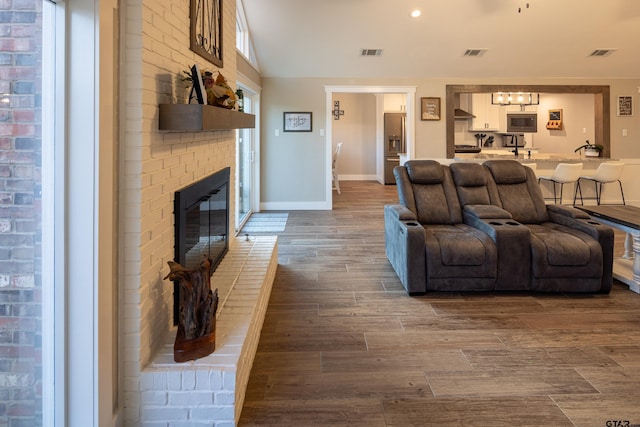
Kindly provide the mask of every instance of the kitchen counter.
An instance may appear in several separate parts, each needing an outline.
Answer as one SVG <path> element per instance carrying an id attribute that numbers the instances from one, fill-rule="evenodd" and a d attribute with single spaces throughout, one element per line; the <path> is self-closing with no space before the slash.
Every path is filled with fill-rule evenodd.
<path id="1" fill-rule="evenodd" d="M 548 162 L 581 163 L 598 165 L 604 161 L 611 161 L 618 160 L 611 158 L 578 156 L 565 153 L 537 153 L 533 152 L 529 158 L 527 151 L 520 152 L 516 159 L 513 153 L 506 150 L 498 150 L 486 151 L 484 150 L 480 153 L 457 153 L 452 161 L 477 161 L 481 162 L 487 160 L 494 159 L 517 160 L 524 163 L 543 163 Z"/>

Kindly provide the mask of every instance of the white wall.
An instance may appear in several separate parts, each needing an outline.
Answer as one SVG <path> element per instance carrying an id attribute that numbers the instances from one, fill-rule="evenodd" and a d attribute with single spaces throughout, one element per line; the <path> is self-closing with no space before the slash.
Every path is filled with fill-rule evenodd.
<path id="1" fill-rule="evenodd" d="M 261 159 L 261 203 L 269 202 L 261 208 L 268 210 L 295 209 L 301 205 L 313 207 L 313 202 L 325 201 L 326 180 L 332 178 L 326 174 L 325 155 L 326 151 L 324 131 L 325 121 L 325 92 L 322 84 L 305 79 L 263 79 L 261 127 Z M 312 112 L 312 132 L 283 132 L 283 112 Z"/>
<path id="2" fill-rule="evenodd" d="M 538 133 L 527 135 L 532 141 L 534 147 L 545 153 L 573 153 L 576 148 L 584 144 L 587 139 L 592 143 L 595 139 L 594 104 L 595 96 L 591 94 L 540 94 L 540 104 L 537 109 L 538 113 Z M 559 130 L 546 130 L 549 109 L 563 109 L 563 128 Z"/>
<path id="3" fill-rule="evenodd" d="M 374 94 L 335 93 L 332 101 L 340 101 L 340 110 L 344 110 L 344 115 L 338 120 L 334 120 L 332 126 L 332 151 L 334 150 L 338 142 L 342 142 L 338 171 L 341 180 L 374 180 L 376 176 L 376 156 L 380 154 L 376 152 L 376 99 Z"/>

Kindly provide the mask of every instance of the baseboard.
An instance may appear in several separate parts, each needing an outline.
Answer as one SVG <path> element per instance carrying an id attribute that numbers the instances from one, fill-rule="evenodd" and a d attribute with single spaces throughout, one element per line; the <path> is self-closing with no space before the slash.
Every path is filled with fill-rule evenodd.
<path id="1" fill-rule="evenodd" d="M 338 177 L 339 181 L 378 181 L 378 177 L 375 175 L 345 175 L 339 174 Z"/>

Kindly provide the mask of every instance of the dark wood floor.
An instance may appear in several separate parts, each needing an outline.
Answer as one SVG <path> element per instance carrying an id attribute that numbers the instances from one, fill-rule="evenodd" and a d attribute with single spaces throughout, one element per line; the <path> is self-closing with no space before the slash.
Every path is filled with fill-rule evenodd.
<path id="1" fill-rule="evenodd" d="M 640 425 L 640 297 L 625 286 L 616 282 L 610 295 L 542 295 L 526 293 L 434 293 L 421 297 L 408 297 L 384 255 L 383 204 L 397 201 L 396 188 L 369 182 L 342 182 L 342 195 L 334 194 L 334 211 L 290 212 L 286 230 L 279 234 L 279 265 L 239 425 L 304 426 L 606 426 L 608 420 L 625 420 Z"/>

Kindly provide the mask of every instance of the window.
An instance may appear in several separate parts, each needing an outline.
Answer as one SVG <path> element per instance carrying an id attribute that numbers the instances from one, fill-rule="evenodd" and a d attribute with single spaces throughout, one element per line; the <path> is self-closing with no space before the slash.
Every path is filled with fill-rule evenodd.
<path id="1" fill-rule="evenodd" d="M 250 35 L 244 12 L 244 9 L 241 0 L 237 0 L 236 15 L 236 49 L 243 54 L 256 69 L 258 69 L 258 65 L 254 50 L 251 42 Z"/>

